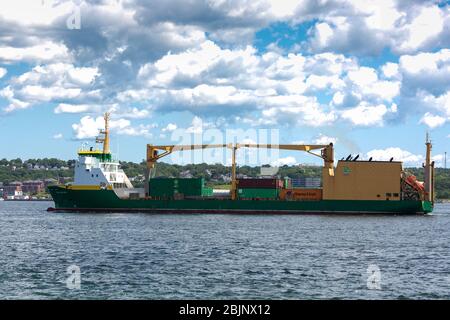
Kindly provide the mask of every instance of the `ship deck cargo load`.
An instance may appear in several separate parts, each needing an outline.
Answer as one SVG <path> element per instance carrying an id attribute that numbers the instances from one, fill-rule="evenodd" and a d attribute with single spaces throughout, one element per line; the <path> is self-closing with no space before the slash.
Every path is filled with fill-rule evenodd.
<path id="1" fill-rule="evenodd" d="M 283 184 L 283 180 L 275 178 L 263 178 L 259 179 L 255 178 L 256 179 L 245 178 L 247 179 L 237 179 L 237 186 L 242 189 L 247 188 L 282 188 L 284 183 Z"/>
<path id="2" fill-rule="evenodd" d="M 239 188 L 238 191 L 238 198 L 241 199 L 277 199 L 279 195 L 279 189 L 275 188 Z"/>
<path id="3" fill-rule="evenodd" d="M 238 144 L 180 145 L 147 145 L 147 156 L 144 188 L 134 188 L 118 161 L 114 160 L 109 149 L 109 114 L 105 114 L 105 129 L 99 132 L 105 136 L 96 139 L 103 144 L 103 149 L 80 149 L 75 167 L 74 183 L 48 187 L 56 206 L 48 211 L 105 212 L 146 212 L 169 213 L 241 213 L 306 214 L 325 213 L 358 214 L 422 214 L 432 212 L 434 204 L 434 163 L 431 159 L 431 143 L 427 136 L 424 169 L 424 182 L 420 181 L 403 169 L 402 162 L 396 161 L 379 161 L 348 159 L 338 161 L 335 166 L 333 144 L 321 145 L 287 144 Z M 237 179 L 236 151 L 247 148 L 270 148 L 282 150 L 301 151 L 319 157 L 323 160 L 322 174 L 321 178 L 317 177 L 254 179 Z M 210 148 L 226 148 L 232 151 L 230 191 L 218 192 L 206 186 L 203 178 L 186 179 L 176 178 L 152 178 L 157 161 L 173 152 L 184 152 Z"/>
<path id="4" fill-rule="evenodd" d="M 154 178 L 149 180 L 149 193 L 150 197 L 155 198 L 164 198 L 169 199 L 176 197 L 180 198 L 188 196 L 212 196 L 212 188 L 205 186 L 204 178 Z"/>
<path id="5" fill-rule="evenodd" d="M 280 199 L 283 200 L 291 201 L 304 200 L 315 200 L 313 201 L 321 200 L 323 196 L 322 193 L 322 189 L 309 189 L 304 188 L 300 189 L 284 189 L 280 190 Z"/>

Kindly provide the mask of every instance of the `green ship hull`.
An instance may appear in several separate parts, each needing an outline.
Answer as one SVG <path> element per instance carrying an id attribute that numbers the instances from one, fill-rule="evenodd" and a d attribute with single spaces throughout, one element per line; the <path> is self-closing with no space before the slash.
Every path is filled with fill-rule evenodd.
<path id="1" fill-rule="evenodd" d="M 429 201 L 417 201 L 411 200 L 391 201 L 369 200 L 335 200 L 301 201 L 261 200 L 248 200 L 210 199 L 206 198 L 200 199 L 168 200 L 138 199 L 120 199 L 113 190 L 78 190 L 68 189 L 62 186 L 49 186 L 49 190 L 55 203 L 55 208 L 49 208 L 50 211 L 102 212 L 128 212 L 181 213 L 275 213 L 298 214 L 330 213 L 351 214 L 425 214 L 433 211 L 433 204 Z"/>

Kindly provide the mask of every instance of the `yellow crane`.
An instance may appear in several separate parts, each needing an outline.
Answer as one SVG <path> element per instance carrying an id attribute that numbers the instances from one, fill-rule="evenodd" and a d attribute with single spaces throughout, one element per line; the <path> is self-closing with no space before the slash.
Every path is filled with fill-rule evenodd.
<path id="1" fill-rule="evenodd" d="M 149 180 L 151 174 L 151 170 L 155 167 L 156 162 L 161 158 L 170 154 L 175 151 L 185 151 L 212 148 L 227 148 L 232 150 L 232 166 L 231 189 L 231 197 L 234 201 L 237 197 L 236 159 L 237 148 L 265 148 L 298 151 L 304 151 L 315 156 L 322 158 L 324 161 L 324 167 L 330 176 L 334 176 L 334 153 L 333 144 L 325 145 L 308 145 L 286 144 L 234 144 L 212 144 L 190 145 L 162 145 L 158 146 L 147 144 L 147 168 L 145 176 L 145 190 L 146 196 L 148 196 Z M 311 151 L 317 150 L 321 149 L 320 155 Z M 163 153 L 159 153 L 159 151 L 163 151 Z"/>
<path id="2" fill-rule="evenodd" d="M 232 184 L 231 193 L 232 199 L 236 199 L 237 195 L 236 171 L 235 154 L 236 149 L 241 148 L 258 148 L 275 149 L 297 151 L 304 151 L 315 156 L 322 158 L 324 161 L 324 168 L 329 176 L 334 176 L 334 153 L 333 144 L 331 143 L 328 145 L 314 145 L 292 144 L 236 144 L 233 150 L 232 175 Z M 312 152 L 312 150 L 317 150 L 321 148 L 321 153 L 319 154 Z"/>
<path id="3" fill-rule="evenodd" d="M 175 151 L 185 151 L 202 149 L 217 148 L 231 148 L 231 144 L 212 144 L 190 145 L 157 145 L 147 144 L 147 157 L 146 162 L 147 166 L 145 174 L 145 193 L 147 197 L 149 194 L 149 181 L 151 174 L 152 169 L 154 169 L 156 162 L 160 159 L 170 154 Z M 159 153 L 159 151 L 163 151 L 163 153 Z"/>

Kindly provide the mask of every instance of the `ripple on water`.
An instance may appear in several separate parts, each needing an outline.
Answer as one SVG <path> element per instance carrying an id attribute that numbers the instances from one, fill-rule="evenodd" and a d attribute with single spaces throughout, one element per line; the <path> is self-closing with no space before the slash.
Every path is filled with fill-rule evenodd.
<path id="1" fill-rule="evenodd" d="M 50 203 L 38 202 L 0 202 L 0 298 L 67 299 L 197 299 L 201 298 L 224 299 L 353 299 L 450 299 L 450 205 L 442 204 L 438 205 L 433 216 L 393 217 L 389 216 L 369 216 L 221 215 L 87 214 L 49 213 L 44 210 Z M 66 284 L 70 264 L 81 268 L 81 289 L 69 290 Z M 377 265 L 380 290 L 370 290 L 367 285 L 369 265 Z"/>

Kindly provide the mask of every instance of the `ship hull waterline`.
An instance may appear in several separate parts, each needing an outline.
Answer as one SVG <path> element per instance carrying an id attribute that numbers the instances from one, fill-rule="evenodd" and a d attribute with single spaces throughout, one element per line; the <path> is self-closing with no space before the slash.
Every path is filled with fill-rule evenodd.
<path id="1" fill-rule="evenodd" d="M 426 214 L 433 210 L 432 202 L 424 201 L 405 200 L 399 201 L 361 200 L 330 200 L 296 201 L 266 200 L 196 199 L 172 200 L 138 199 L 120 199 L 113 190 L 75 190 L 61 186 L 52 186 L 48 188 L 56 206 L 47 210 L 61 212 L 137 212 L 160 213 L 224 213 L 247 214 L 365 214 L 391 214 L 395 215 L 412 214 Z"/>

